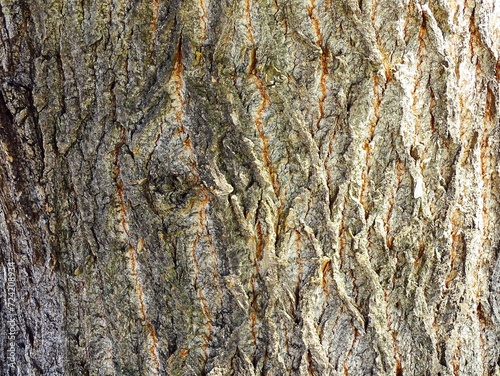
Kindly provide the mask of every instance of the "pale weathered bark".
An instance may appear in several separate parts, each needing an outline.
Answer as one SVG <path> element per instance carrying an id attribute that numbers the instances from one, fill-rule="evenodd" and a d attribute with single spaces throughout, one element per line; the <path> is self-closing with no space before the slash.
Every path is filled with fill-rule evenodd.
<path id="1" fill-rule="evenodd" d="M 26 375 L 500 375 L 499 147 L 500 5 L 493 0 L 263 0 L 80 1 L 0 0 L 1 72 L 0 119 L 0 254 L 3 265 L 0 340 L 2 373 Z M 15 368 L 8 359 L 9 316 L 17 321 Z M 15 275 L 15 303 L 12 313 L 7 308 L 9 275 Z"/>

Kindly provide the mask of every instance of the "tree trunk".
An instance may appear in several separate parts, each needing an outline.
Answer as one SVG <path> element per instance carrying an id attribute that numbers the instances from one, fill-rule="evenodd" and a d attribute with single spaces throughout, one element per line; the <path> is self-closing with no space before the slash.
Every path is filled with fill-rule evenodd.
<path id="1" fill-rule="evenodd" d="M 0 110 L 0 254 L 3 267 L 0 341 L 2 372 L 14 375 L 500 375 L 500 198 L 499 153 L 500 5 L 493 0 L 290 0 L 52 1 L 0 0 L 1 73 Z"/>

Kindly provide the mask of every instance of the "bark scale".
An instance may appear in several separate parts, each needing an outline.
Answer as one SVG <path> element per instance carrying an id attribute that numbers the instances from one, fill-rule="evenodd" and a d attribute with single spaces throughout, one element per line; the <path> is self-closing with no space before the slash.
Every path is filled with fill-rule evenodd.
<path id="1" fill-rule="evenodd" d="M 500 375 L 500 369 L 499 152 L 500 7 L 492 0 L 388 0 L 146 1 L 0 0 L 1 75 L 0 104 L 0 253 L 3 266 L 0 346 L 5 373 L 27 375 Z M 9 361 L 9 317 L 16 319 L 15 362 Z M 15 276 L 15 305 L 9 305 L 9 278 Z"/>

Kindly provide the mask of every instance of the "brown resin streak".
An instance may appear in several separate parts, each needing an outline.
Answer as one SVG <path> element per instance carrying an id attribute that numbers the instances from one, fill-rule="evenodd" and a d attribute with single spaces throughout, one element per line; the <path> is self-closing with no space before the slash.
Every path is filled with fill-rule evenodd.
<path id="1" fill-rule="evenodd" d="M 270 157 L 267 136 L 265 135 L 263 122 L 264 112 L 269 106 L 270 98 L 264 83 L 257 73 L 257 63 L 256 52 L 257 48 L 255 42 L 251 18 L 251 0 L 245 0 L 245 14 L 247 22 L 247 36 L 250 42 L 251 46 L 249 54 L 249 64 L 247 70 L 247 72 L 254 81 L 262 99 L 261 103 L 257 109 L 254 121 L 258 135 L 262 143 L 262 155 L 264 164 L 268 172 L 272 186 L 276 196 L 279 197 L 279 191 L 276 174 L 272 165 Z"/>
<path id="2" fill-rule="evenodd" d="M 201 287 L 198 286 L 198 279 L 200 274 L 199 263 L 196 253 L 196 249 L 199 242 L 205 234 L 207 218 L 206 217 L 206 212 L 209 202 L 209 197 L 208 193 L 205 193 L 205 197 L 201 205 L 198 215 L 199 224 L 201 229 L 195 237 L 192 247 L 192 254 L 195 277 L 194 278 L 194 286 L 197 292 L 197 294 L 200 300 L 202 310 L 207 320 L 206 326 L 207 334 L 204 344 L 202 346 L 203 353 L 206 361 L 208 360 L 208 345 L 211 339 L 213 330 L 212 325 L 212 315 L 209 310 L 207 302 Z"/>
<path id="3" fill-rule="evenodd" d="M 318 105 L 319 115 L 318 119 L 316 123 L 316 130 L 320 130 L 320 122 L 325 118 L 324 104 L 327 94 L 326 79 L 328 75 L 328 65 L 327 61 L 328 57 L 328 51 L 324 44 L 323 35 L 320 28 L 318 18 L 313 14 L 316 9 L 316 5 L 315 0 L 310 0 L 310 6 L 307 7 L 307 12 L 310 19 L 313 25 L 316 36 L 316 44 L 321 50 L 320 63 L 321 61 L 321 71 L 319 84 L 319 88 L 321 93 L 318 100 Z"/>
<path id="4" fill-rule="evenodd" d="M 207 15 L 207 8 L 204 0 L 199 0 L 199 1 L 201 12 L 202 35 L 202 40 L 203 42 L 206 38 L 207 32 L 207 19 L 206 21 Z"/>
<path id="5" fill-rule="evenodd" d="M 135 247 L 131 245 L 129 238 L 129 227 L 127 219 L 127 210 L 124 198 L 124 191 L 123 182 L 120 177 L 121 169 L 119 162 L 119 155 L 121 148 L 125 143 L 125 128 L 122 127 L 122 133 L 120 142 L 115 150 L 115 158 L 114 162 L 115 168 L 115 180 L 117 188 L 118 201 L 120 208 L 120 213 L 121 225 L 125 235 L 126 235 L 128 247 L 127 253 L 130 261 L 131 273 L 140 307 L 140 313 L 141 319 L 145 324 L 148 332 L 147 334 L 151 342 L 151 345 L 149 351 L 152 360 L 158 372 L 160 371 L 160 364 L 158 356 L 157 345 L 158 341 L 155 329 L 147 315 L 147 310 L 145 302 L 142 284 L 140 281 L 138 270 Z"/>

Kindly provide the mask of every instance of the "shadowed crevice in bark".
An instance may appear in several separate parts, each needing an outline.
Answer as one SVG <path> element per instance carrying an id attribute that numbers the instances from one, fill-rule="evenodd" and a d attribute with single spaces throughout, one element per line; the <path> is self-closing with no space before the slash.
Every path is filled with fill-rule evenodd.
<path id="1" fill-rule="evenodd" d="M 178 1 L 22 2 L 0 0 L 0 261 L 15 263 L 16 367 L 9 374 L 168 375 L 319 375 L 408 374 L 493 375 L 500 372 L 498 341 L 500 334 L 500 265 L 498 261 L 499 133 L 499 12 L 490 0 L 458 0 L 449 4 L 391 1 Z M 0 352 L 7 361 L 8 327 L 4 319 L 0 327 Z M 2 303 L 8 298 L 6 271 L 2 275 Z M 6 373 L 10 363 L 1 360 Z"/>

